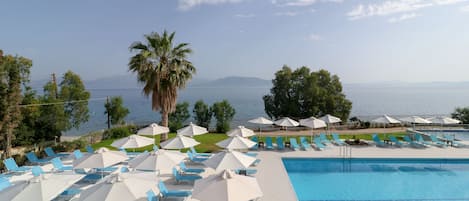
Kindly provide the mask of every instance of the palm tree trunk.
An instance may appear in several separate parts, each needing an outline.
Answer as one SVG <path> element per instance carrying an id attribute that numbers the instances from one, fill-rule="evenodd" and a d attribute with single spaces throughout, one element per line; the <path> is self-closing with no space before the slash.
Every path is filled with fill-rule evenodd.
<path id="1" fill-rule="evenodd" d="M 168 118 L 169 112 L 165 111 L 167 110 L 162 109 L 161 112 L 161 116 L 162 120 L 161 122 L 162 126 L 167 127 L 168 127 Z M 160 143 L 166 141 L 168 138 L 168 133 L 165 133 L 161 135 L 160 139 Z"/>

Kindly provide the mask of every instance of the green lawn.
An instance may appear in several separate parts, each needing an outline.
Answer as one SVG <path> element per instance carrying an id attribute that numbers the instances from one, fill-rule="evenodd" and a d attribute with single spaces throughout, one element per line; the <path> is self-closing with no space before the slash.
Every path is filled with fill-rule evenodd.
<path id="1" fill-rule="evenodd" d="M 194 148 L 199 152 L 206 152 L 204 153 L 215 152 L 222 149 L 214 144 L 229 137 L 225 134 L 215 133 L 211 133 L 207 134 L 195 136 L 195 140 L 201 143 Z M 115 140 L 113 139 L 108 139 L 92 145 L 95 150 L 101 147 L 105 147 L 115 151 L 117 149 L 109 145 Z M 340 135 L 340 138 L 345 139 L 350 139 L 354 137 L 359 139 L 368 140 L 372 140 L 372 134 L 358 134 L 356 135 Z M 398 139 L 407 134 L 404 132 L 400 132 L 398 133 L 382 134 L 378 134 L 381 140 L 388 138 L 384 136 L 392 135 L 396 136 Z M 138 152 L 142 152 L 146 150 L 150 151 L 154 147 L 151 145 L 145 147 L 134 149 Z M 158 135 L 154 136 L 156 144 L 160 145 L 159 144 L 160 135 Z M 175 137 L 176 133 L 170 133 L 169 138 Z M 265 142 L 265 137 L 261 137 L 260 140 Z M 310 135 L 305 137 L 310 141 Z M 127 149 L 127 151 L 134 151 L 133 149 Z M 187 149 L 182 149 L 183 152 L 187 151 Z M 294 137 L 299 138 L 299 136 L 291 136 Z M 146 137 L 151 137 L 150 135 Z M 275 140 L 274 141 L 275 144 Z"/>

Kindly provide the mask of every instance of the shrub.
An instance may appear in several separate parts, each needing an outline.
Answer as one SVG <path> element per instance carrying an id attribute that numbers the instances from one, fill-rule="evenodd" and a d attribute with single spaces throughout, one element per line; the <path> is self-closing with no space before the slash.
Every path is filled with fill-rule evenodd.
<path id="1" fill-rule="evenodd" d="M 230 104 L 227 100 L 222 100 L 224 101 L 214 103 L 211 110 L 212 110 L 216 120 L 217 120 L 216 127 L 217 132 L 222 133 L 229 131 L 230 127 L 230 123 L 232 120 L 235 114 L 235 110 Z"/>
<path id="2" fill-rule="evenodd" d="M 126 137 L 136 132 L 136 128 L 135 125 L 126 125 L 128 126 L 117 127 L 106 130 L 103 134 L 103 139 L 116 139 Z"/>

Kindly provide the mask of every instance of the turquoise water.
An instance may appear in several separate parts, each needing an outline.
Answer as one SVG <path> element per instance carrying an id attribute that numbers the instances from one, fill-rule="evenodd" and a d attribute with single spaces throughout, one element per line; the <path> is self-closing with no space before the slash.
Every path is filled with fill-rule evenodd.
<path id="1" fill-rule="evenodd" d="M 469 159 L 354 159 L 339 159 L 283 158 L 283 162 L 288 173 L 291 182 L 300 201 L 327 200 L 469 200 Z"/>

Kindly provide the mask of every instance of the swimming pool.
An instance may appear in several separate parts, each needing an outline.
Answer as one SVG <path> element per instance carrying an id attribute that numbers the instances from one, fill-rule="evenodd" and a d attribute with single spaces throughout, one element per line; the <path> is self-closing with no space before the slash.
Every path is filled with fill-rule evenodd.
<path id="1" fill-rule="evenodd" d="M 324 158 L 282 158 L 283 162 L 291 182 L 299 200 L 304 201 L 331 200 L 442 200 L 469 200 L 469 159 L 378 159 L 360 158 L 346 159 Z"/>

